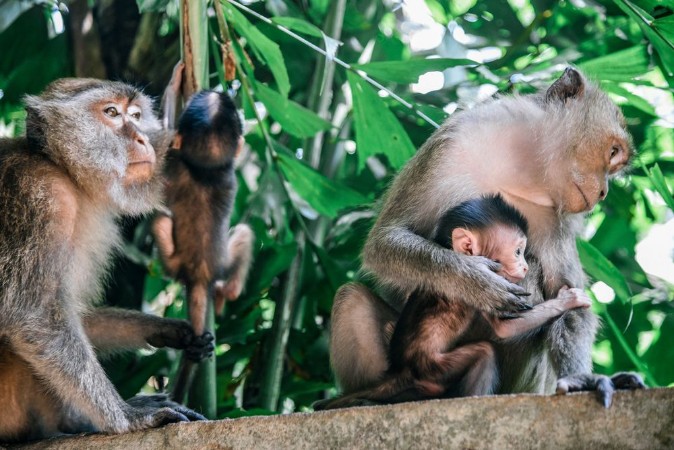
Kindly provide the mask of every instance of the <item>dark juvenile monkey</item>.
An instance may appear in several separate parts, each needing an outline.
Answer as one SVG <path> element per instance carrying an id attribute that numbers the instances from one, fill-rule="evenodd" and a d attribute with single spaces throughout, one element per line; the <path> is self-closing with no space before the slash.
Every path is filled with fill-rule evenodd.
<path id="1" fill-rule="evenodd" d="M 127 84 L 90 79 L 63 79 L 51 83 L 40 97 L 27 97 L 27 137 L 0 140 L 0 324 L 0 438 L 0 442 L 40 438 L 62 433 L 93 431 L 117 433 L 159 426 L 166 423 L 204 418 L 162 396 L 138 396 L 126 402 L 118 395 L 96 358 L 95 350 L 106 352 L 146 346 L 188 348 L 207 354 L 212 348 L 201 346 L 188 322 L 149 316 L 138 312 L 107 308 L 94 309 L 90 306 L 101 294 L 104 274 L 112 253 L 120 249 L 122 241 L 116 219 L 123 215 L 138 215 L 151 212 L 160 201 L 162 184 L 157 169 L 173 133 L 162 130 L 147 97 Z"/>
<path id="2" fill-rule="evenodd" d="M 336 293 L 332 316 L 330 354 L 335 377 L 346 394 L 376 385 L 387 370 L 388 328 L 395 322 L 408 295 L 419 286 L 449 298 L 461 298 L 479 310 L 493 315 L 516 314 L 530 302 L 535 305 L 555 297 L 563 286 L 583 288 L 585 279 L 576 249 L 576 239 L 582 227 L 582 216 L 607 196 L 609 179 L 627 167 L 633 150 L 622 113 L 605 94 L 571 67 L 546 91 L 531 95 L 500 98 L 454 114 L 433 134 L 397 176 L 387 192 L 380 214 L 366 241 L 363 252 L 363 265 L 387 294 L 386 303 L 362 284 L 349 283 Z M 591 350 L 598 324 L 597 316 L 588 309 L 573 309 L 528 339 L 496 345 L 497 360 L 508 360 L 501 372 L 500 393 L 528 392 L 547 393 L 596 389 L 604 404 L 609 406 L 613 387 L 643 387 L 641 379 L 635 374 L 619 374 L 612 378 L 592 374 Z M 442 213 L 468 199 L 499 192 L 526 217 L 529 225 L 529 274 L 520 287 L 497 275 L 498 264 L 486 258 L 465 256 L 434 244 L 430 239 Z M 519 296 L 526 291 L 531 297 Z"/>
<path id="3" fill-rule="evenodd" d="M 389 403 L 450 396 L 488 395 L 494 393 L 498 384 L 498 370 L 493 343 L 510 339 L 520 339 L 571 309 L 580 307 L 587 308 L 592 304 L 589 299 L 580 289 L 569 289 L 565 287 L 560 290 L 557 298 L 537 305 L 515 318 L 505 320 L 477 309 L 459 298 L 448 298 L 424 289 L 415 290 L 407 301 L 393 332 L 388 355 L 389 367 L 383 380 L 372 388 L 316 405 L 316 409 L 327 409 L 351 405 L 359 399 Z M 515 209 L 503 201 L 500 195 L 468 200 L 446 212 L 440 220 L 434 241 L 446 248 L 468 256 L 483 256 L 500 264 L 498 274 L 514 283 L 522 281 L 529 270 L 525 258 L 527 223 L 525 218 Z"/>
<path id="4" fill-rule="evenodd" d="M 167 157 L 165 169 L 166 181 L 165 196 L 170 215 L 158 214 L 152 226 L 162 261 L 168 273 L 182 281 L 186 286 L 191 321 L 197 334 L 211 341 L 213 336 L 205 330 L 206 304 L 210 291 L 215 296 L 216 310 L 222 310 L 225 300 L 234 300 L 239 296 L 244 286 L 251 260 L 253 233 L 247 225 L 236 225 L 229 234 L 229 222 L 237 186 L 234 168 L 234 160 L 243 145 L 241 121 L 233 101 L 227 94 L 213 91 L 204 91 L 193 95 L 179 120 L 177 134 Z M 173 392 L 173 398 L 183 402 L 194 368 L 192 363 L 183 362 Z M 196 360 L 187 352 L 188 359 Z"/>

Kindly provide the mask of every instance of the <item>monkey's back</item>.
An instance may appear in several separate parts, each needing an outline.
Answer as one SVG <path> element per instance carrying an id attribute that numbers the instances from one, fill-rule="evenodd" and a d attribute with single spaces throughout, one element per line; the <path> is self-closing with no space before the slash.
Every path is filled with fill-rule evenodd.
<path id="1" fill-rule="evenodd" d="M 176 256 L 181 263 L 178 269 L 177 277 L 189 283 L 209 283 L 215 279 L 222 276 L 227 258 L 226 252 L 227 236 L 236 183 L 233 165 L 212 169 L 198 168 L 185 162 L 176 152 L 170 152 L 167 159 L 165 170 L 167 181 L 165 193 L 166 205 L 171 211 L 173 219 L 173 234 Z"/>
<path id="2" fill-rule="evenodd" d="M 414 373 L 432 373 L 443 369 L 435 364 L 435 356 L 440 353 L 449 351 L 463 343 L 491 339 L 490 333 L 483 325 L 482 314 L 478 310 L 459 299 L 450 299 L 428 291 L 418 289 L 408 299 L 397 323 L 389 347 L 389 373 L 401 373 L 409 369 Z"/>

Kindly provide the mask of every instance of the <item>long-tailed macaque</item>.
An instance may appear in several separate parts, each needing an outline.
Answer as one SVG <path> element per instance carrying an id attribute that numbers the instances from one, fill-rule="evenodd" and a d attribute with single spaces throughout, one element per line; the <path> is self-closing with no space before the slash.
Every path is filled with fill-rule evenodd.
<path id="1" fill-rule="evenodd" d="M 215 298 L 217 310 L 222 310 L 225 300 L 235 300 L 242 291 L 251 261 L 253 233 L 247 225 L 236 225 L 229 236 L 229 222 L 237 186 L 234 170 L 234 159 L 243 145 L 241 121 L 233 101 L 227 94 L 210 91 L 204 91 L 194 95 L 188 103 L 178 123 L 177 133 L 167 157 L 165 169 L 166 178 L 165 197 L 169 213 L 160 213 L 153 222 L 153 229 L 161 259 L 167 272 L 182 281 L 186 287 L 191 321 L 197 335 L 212 341 L 212 335 L 205 330 L 206 307 L 210 292 Z M 183 361 L 173 391 L 173 399 L 184 402 L 194 371 L 194 360 L 187 351 L 186 356 L 193 362 Z"/>
<path id="2" fill-rule="evenodd" d="M 534 95 L 503 97 L 455 114 L 434 133 L 397 176 L 388 191 L 377 220 L 368 237 L 363 250 L 363 267 L 375 278 L 386 298 L 386 303 L 362 284 L 350 283 L 338 290 L 333 306 L 330 349 L 332 365 L 337 381 L 345 393 L 360 391 L 381 382 L 387 369 L 388 332 L 413 289 L 420 287 L 448 298 L 461 298 L 479 310 L 491 315 L 516 314 L 530 303 L 536 305 L 555 297 L 563 286 L 582 288 L 585 282 L 575 243 L 582 226 L 582 216 L 608 195 L 608 180 L 627 166 L 633 150 L 622 113 L 607 96 L 575 70 L 570 68 L 546 91 Z M 612 378 L 592 374 L 591 349 L 599 321 L 592 311 L 583 308 L 570 311 L 526 339 L 494 345 L 501 378 L 497 393 L 533 392 L 538 393 L 596 390 L 605 406 L 610 405 L 613 388 L 644 386 L 636 374 L 619 374 Z M 529 223 L 528 244 L 529 273 L 521 287 L 496 274 L 500 266 L 487 258 L 465 256 L 429 241 L 442 213 L 466 200 L 498 192 L 524 215 Z"/>
<path id="3" fill-rule="evenodd" d="M 453 396 L 488 395 L 496 391 L 499 378 L 493 343 L 511 339 L 520 339 L 571 309 L 590 307 L 591 302 L 582 290 L 563 287 L 556 298 L 541 303 L 511 319 L 504 319 L 477 309 L 459 298 L 447 298 L 424 289 L 415 290 L 406 302 L 392 335 L 388 355 L 389 367 L 383 380 L 374 387 L 317 405 L 315 409 L 326 409 L 352 404 L 359 399 L 390 403 L 394 402 Z M 434 241 L 444 247 L 464 255 L 486 257 L 501 265 L 497 273 L 513 283 L 522 282 L 529 268 L 525 259 L 527 220 L 515 209 L 503 201 L 499 194 L 466 201 L 446 212 L 440 220 Z"/>
<path id="4" fill-rule="evenodd" d="M 117 433 L 159 426 L 171 422 L 204 419 L 200 415 L 169 400 L 165 395 L 139 396 L 125 402 L 117 393 L 96 358 L 95 350 L 108 351 L 149 346 L 166 346 L 209 354 L 213 344 L 199 342 L 188 322 L 149 316 L 138 312 L 107 308 L 94 309 L 90 306 L 101 294 L 104 275 L 112 253 L 118 250 L 122 241 L 116 220 L 122 215 L 138 215 L 152 212 L 160 201 L 162 185 L 157 168 L 174 133 L 162 130 L 148 98 L 138 90 L 124 83 L 87 79 L 61 79 L 50 84 L 40 97 L 27 97 L 27 136 L 0 140 L 0 400 L 0 442 L 42 438 L 56 434 L 89 431 Z"/>

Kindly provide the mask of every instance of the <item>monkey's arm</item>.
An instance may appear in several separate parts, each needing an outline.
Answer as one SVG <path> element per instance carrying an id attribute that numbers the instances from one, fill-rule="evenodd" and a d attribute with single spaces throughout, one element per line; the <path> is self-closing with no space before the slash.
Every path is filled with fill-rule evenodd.
<path id="1" fill-rule="evenodd" d="M 177 349 L 185 349 L 194 358 L 200 360 L 211 356 L 214 349 L 213 338 L 212 334 L 206 333 L 201 336 L 196 336 L 190 324 L 186 321 L 155 316 L 135 311 L 112 308 L 97 308 L 83 318 L 83 323 L 87 337 L 97 351 L 103 353 L 142 348 L 146 348 L 149 344 L 154 347 L 169 347 Z"/>
<path id="2" fill-rule="evenodd" d="M 534 306 L 531 310 L 522 312 L 519 317 L 511 319 L 503 319 L 492 316 L 487 317 L 493 328 L 493 332 L 498 339 L 506 339 L 518 336 L 537 329 L 572 309 L 579 308 L 588 308 L 592 305 L 588 296 L 580 289 L 570 289 L 566 288 L 561 290 L 557 298 L 548 300 Z"/>
<path id="3" fill-rule="evenodd" d="M 408 292 L 417 287 L 441 293 L 450 298 L 463 298 L 477 309 L 493 314 L 514 312 L 529 308 L 526 298 L 519 295 L 527 294 L 523 288 L 506 280 L 494 273 L 500 265 L 484 257 L 474 256 L 466 256 L 444 248 L 415 233 L 406 227 L 400 225 L 374 226 L 368 238 L 363 253 L 363 266 L 377 276 L 378 280 L 396 287 L 404 292 Z"/>

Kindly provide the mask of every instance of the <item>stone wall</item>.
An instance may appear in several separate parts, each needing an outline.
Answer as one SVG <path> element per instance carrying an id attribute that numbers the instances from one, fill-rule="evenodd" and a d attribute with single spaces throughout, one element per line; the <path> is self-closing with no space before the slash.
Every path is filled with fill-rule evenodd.
<path id="1" fill-rule="evenodd" d="M 591 394 L 584 393 L 565 396 L 518 395 L 429 401 L 386 406 L 365 407 L 315 413 L 297 414 L 169 425 L 163 428 L 120 435 L 93 435 L 54 439 L 14 448 L 47 449 L 143 450 L 148 449 L 383 449 L 521 449 L 674 449 L 674 389 L 653 389 L 640 391 L 616 393 L 611 409 L 603 409 Z"/>

